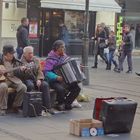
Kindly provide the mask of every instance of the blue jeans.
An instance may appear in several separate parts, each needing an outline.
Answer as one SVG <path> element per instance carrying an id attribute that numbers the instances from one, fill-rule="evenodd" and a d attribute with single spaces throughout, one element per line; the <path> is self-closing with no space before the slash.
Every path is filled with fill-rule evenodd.
<path id="1" fill-rule="evenodd" d="M 52 108 L 51 107 L 51 102 L 50 95 L 49 86 L 47 82 L 46 81 L 42 81 L 40 88 L 38 89 L 36 83 L 34 81 L 30 80 L 25 80 L 24 82 L 27 87 L 27 91 L 30 92 L 36 90 L 37 90 L 41 91 L 42 93 L 42 102 L 43 106 L 47 108 L 48 109 Z"/>
<path id="2" fill-rule="evenodd" d="M 113 61 L 113 63 L 117 69 L 117 63 L 114 59 L 114 54 L 115 50 L 111 50 L 110 52 L 109 50 L 109 64 L 111 68 L 111 64 Z"/>
<path id="3" fill-rule="evenodd" d="M 21 57 L 23 53 L 23 48 L 21 47 L 17 47 L 16 50 L 17 54 L 17 58 L 20 59 L 21 59 Z"/>

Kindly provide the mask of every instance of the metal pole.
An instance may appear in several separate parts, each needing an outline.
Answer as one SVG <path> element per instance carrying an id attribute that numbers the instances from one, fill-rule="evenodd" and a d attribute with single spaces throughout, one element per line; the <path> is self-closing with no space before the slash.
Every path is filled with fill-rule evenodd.
<path id="1" fill-rule="evenodd" d="M 84 44 L 82 50 L 82 59 L 83 71 L 86 77 L 86 80 L 82 83 L 85 85 L 89 85 L 89 73 L 88 64 L 88 60 L 89 46 L 89 38 L 88 31 L 89 17 L 89 0 L 85 0 L 85 16 L 84 20 L 85 18 L 84 23 Z"/>

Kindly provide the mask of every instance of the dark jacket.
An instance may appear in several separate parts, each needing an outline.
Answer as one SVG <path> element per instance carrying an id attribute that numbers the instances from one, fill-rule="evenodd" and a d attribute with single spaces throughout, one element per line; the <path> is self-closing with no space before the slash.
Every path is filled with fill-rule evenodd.
<path id="1" fill-rule="evenodd" d="M 123 42 L 126 44 L 123 46 L 123 50 L 128 51 L 132 51 L 133 47 L 133 44 L 132 35 L 129 31 L 129 33 L 125 33 L 123 36 Z"/>
<path id="2" fill-rule="evenodd" d="M 106 35 L 107 40 L 109 37 L 109 31 L 108 27 L 106 27 L 104 28 Z"/>
<path id="3" fill-rule="evenodd" d="M 115 51 L 116 47 L 116 37 L 114 36 L 109 36 L 108 43 L 109 51 Z"/>
<path id="4" fill-rule="evenodd" d="M 17 39 L 18 47 L 24 48 L 24 47 L 29 45 L 28 35 L 29 35 L 28 31 L 28 27 L 21 25 L 20 25 L 17 30 L 17 34 L 16 35 Z"/>
<path id="5" fill-rule="evenodd" d="M 99 32 L 97 36 L 96 37 L 96 41 L 97 39 L 94 51 L 95 56 L 97 53 L 98 55 L 99 50 L 101 49 L 102 50 L 107 47 L 106 42 L 106 34 L 104 30 L 100 32 Z"/>
<path id="6" fill-rule="evenodd" d="M 101 40 L 97 43 L 101 43 L 105 42 L 105 41 L 107 38 L 105 30 L 104 30 L 100 32 L 97 37 L 97 42 L 99 38 Z"/>

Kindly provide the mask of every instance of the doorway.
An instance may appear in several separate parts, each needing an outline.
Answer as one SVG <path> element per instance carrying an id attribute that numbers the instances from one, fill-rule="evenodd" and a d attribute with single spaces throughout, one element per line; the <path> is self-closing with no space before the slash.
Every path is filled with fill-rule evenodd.
<path id="1" fill-rule="evenodd" d="M 64 21 L 64 12 L 63 10 L 47 9 L 42 9 L 40 12 L 40 45 L 41 47 L 40 56 L 42 56 L 46 57 L 47 55 L 50 51 L 52 47 L 53 42 L 58 39 L 58 33 L 59 21 L 62 20 Z"/>

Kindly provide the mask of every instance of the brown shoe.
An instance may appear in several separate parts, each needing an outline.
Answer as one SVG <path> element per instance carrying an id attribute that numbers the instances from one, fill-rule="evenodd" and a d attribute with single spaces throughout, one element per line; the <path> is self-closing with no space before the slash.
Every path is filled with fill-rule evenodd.
<path id="1" fill-rule="evenodd" d="M 22 111 L 18 108 L 20 107 L 13 107 L 7 111 L 9 112 L 7 113 L 16 113 L 17 114 L 21 112 Z"/>
<path id="2" fill-rule="evenodd" d="M 0 109 L 0 116 L 5 116 L 6 114 L 6 110 L 2 109 Z"/>

